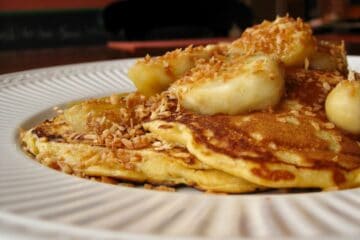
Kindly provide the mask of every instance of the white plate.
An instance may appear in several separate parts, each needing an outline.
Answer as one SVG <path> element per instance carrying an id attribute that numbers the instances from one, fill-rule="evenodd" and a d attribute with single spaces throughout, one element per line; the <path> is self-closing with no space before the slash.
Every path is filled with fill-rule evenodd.
<path id="1" fill-rule="evenodd" d="M 76 239 L 80 238 L 97 239 L 162 239 L 166 238 L 221 239 L 225 237 L 257 239 L 291 238 L 300 239 L 318 237 L 349 239 L 360 237 L 360 189 L 315 193 L 251 195 L 221 195 L 195 194 L 191 192 L 161 192 L 116 186 L 93 182 L 64 174 L 43 166 L 25 156 L 19 147 L 17 140 L 19 127 L 27 128 L 43 120 L 51 114 L 53 106 L 58 106 L 74 100 L 99 96 L 135 89 L 126 76 L 127 69 L 134 60 L 121 60 L 55 67 L 9 74 L 0 76 L 0 236 L 52 239 L 56 238 Z M 360 70 L 360 57 L 349 57 L 349 63 L 355 69 Z"/>

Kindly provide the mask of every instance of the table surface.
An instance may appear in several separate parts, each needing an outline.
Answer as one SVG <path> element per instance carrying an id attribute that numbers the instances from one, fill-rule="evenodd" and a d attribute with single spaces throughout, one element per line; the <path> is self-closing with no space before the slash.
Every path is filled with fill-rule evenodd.
<path id="1" fill-rule="evenodd" d="M 144 56 L 148 53 L 151 55 L 157 55 L 162 54 L 170 49 L 140 49 L 139 51 L 131 52 L 127 52 L 111 49 L 104 45 L 97 45 L 95 46 L 77 46 L 61 48 L 36 49 L 16 50 L 10 50 L 0 51 L 0 74 L 13 72 L 31 69 L 51 66 L 68 64 L 86 62 L 106 60 L 110 60 L 127 58 L 140 57 Z M 346 42 L 347 51 L 349 55 L 360 55 L 360 43 L 354 43 Z"/>

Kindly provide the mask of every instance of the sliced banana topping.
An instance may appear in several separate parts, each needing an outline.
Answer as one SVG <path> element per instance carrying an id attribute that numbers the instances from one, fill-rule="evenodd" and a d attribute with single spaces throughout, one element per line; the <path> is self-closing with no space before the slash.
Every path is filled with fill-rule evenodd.
<path id="1" fill-rule="evenodd" d="M 309 64 L 310 69 L 322 70 L 329 71 L 338 71 L 343 74 L 346 74 L 348 71 L 347 66 L 347 62 L 345 46 L 344 42 L 338 43 L 334 42 L 322 41 L 317 41 L 317 49 L 315 53 L 309 58 Z"/>
<path id="2" fill-rule="evenodd" d="M 147 96 L 154 95 L 165 90 L 175 81 L 182 77 L 191 69 L 196 65 L 199 60 L 207 60 L 214 56 L 220 55 L 225 56 L 251 55 L 260 54 L 266 54 L 280 60 L 286 66 L 300 66 L 304 64 L 305 59 L 310 57 L 315 51 L 316 47 L 316 42 L 312 34 L 310 26 L 299 19 L 295 19 L 288 17 L 278 17 L 275 21 L 271 22 L 267 21 L 253 27 L 246 29 L 240 38 L 232 43 L 222 43 L 214 45 L 202 46 L 194 48 L 190 47 L 184 50 L 177 49 L 162 56 L 152 58 L 148 56 L 138 62 L 129 69 L 128 76 L 133 81 L 139 92 Z"/>
<path id="3" fill-rule="evenodd" d="M 240 53 L 241 54 L 252 54 L 259 53 L 270 54 L 278 58 L 287 66 L 300 66 L 304 64 L 305 59 L 310 57 L 314 52 L 316 48 L 316 42 L 312 34 L 311 27 L 300 19 L 296 19 L 286 16 L 288 17 L 277 17 L 275 21 L 271 22 L 265 20 L 260 24 L 250 28 L 246 29 L 239 39 L 232 43 L 231 51 Z"/>
<path id="4" fill-rule="evenodd" d="M 340 128 L 353 134 L 360 134 L 360 81 L 356 80 L 342 80 L 328 95 L 326 101 L 325 107 L 327 116 L 330 121 Z"/>
<path id="5" fill-rule="evenodd" d="M 173 82 L 184 75 L 187 71 L 193 67 L 198 59 L 207 59 L 223 49 L 226 45 L 209 45 L 205 47 L 200 46 L 195 48 L 189 47 L 184 50 L 177 49 L 162 56 L 153 58 L 148 56 L 138 62 L 129 69 L 128 75 L 135 85 L 140 93 L 149 96 L 159 93 L 167 89 L 170 85 Z"/>
<path id="6" fill-rule="evenodd" d="M 271 57 L 266 55 L 255 55 L 255 56 L 221 57 L 211 59 L 195 66 L 189 74 L 174 83 L 169 90 L 178 96 L 181 104 L 187 109 L 203 114 L 215 114 L 219 113 L 230 114 L 239 114 L 248 112 L 254 110 L 260 110 L 269 108 L 275 106 L 280 100 L 282 96 L 284 88 L 283 66 Z"/>

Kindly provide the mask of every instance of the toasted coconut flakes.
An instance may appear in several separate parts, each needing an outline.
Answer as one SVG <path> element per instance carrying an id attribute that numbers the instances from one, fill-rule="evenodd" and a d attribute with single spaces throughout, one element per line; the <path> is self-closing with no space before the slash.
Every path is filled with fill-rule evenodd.
<path id="1" fill-rule="evenodd" d="M 316 116 L 316 114 L 310 111 L 304 111 L 304 114 L 308 116 Z"/>
<path id="2" fill-rule="evenodd" d="M 250 134 L 251 137 L 257 141 L 262 141 L 264 137 L 263 136 L 263 135 L 257 132 L 254 132 Z"/>
<path id="3" fill-rule="evenodd" d="M 122 107 L 116 112 L 115 119 L 108 118 L 108 116 L 112 117 L 113 115 L 107 115 L 106 111 L 102 116 L 96 117 L 89 115 L 87 122 L 89 133 L 87 134 L 72 134 L 69 139 L 76 140 L 81 138 L 94 141 L 96 144 L 113 148 L 122 147 L 130 149 L 138 149 L 150 146 L 154 139 L 149 136 L 145 136 L 147 134 L 140 123 L 141 123 L 152 115 L 153 119 L 169 117 L 176 107 L 178 103 L 176 96 L 167 92 L 148 98 L 144 96 L 136 93 L 127 95 L 126 97 L 121 97 L 118 95 L 113 95 L 108 99 L 114 104 L 118 104 L 120 103 L 127 107 Z M 160 145 L 157 149 L 168 149 L 172 147 L 165 145 Z"/>
<path id="4" fill-rule="evenodd" d="M 270 142 L 268 145 L 271 149 L 276 150 L 277 150 L 277 146 L 274 142 Z"/>
<path id="5" fill-rule="evenodd" d="M 341 142 L 342 141 L 342 137 L 338 135 L 335 135 L 334 138 L 337 142 Z"/>
<path id="6" fill-rule="evenodd" d="M 349 81 L 355 81 L 356 80 L 355 73 L 354 71 L 350 70 L 349 69 L 348 77 L 347 77 Z"/>
<path id="7" fill-rule="evenodd" d="M 295 116 L 299 116 L 299 111 L 297 110 L 291 110 L 290 113 L 291 113 Z"/>
<path id="8" fill-rule="evenodd" d="M 95 121 L 97 122 L 101 125 L 103 125 L 105 123 L 106 119 L 106 118 L 107 117 L 103 116 L 99 118 L 96 118 Z"/>
<path id="9" fill-rule="evenodd" d="M 277 121 L 282 123 L 286 123 L 287 122 L 286 118 L 281 117 L 277 117 L 276 120 Z"/>
<path id="10" fill-rule="evenodd" d="M 162 111 L 159 115 L 162 117 L 168 117 L 172 114 L 171 113 L 170 111 L 164 111 L 163 113 Z"/>
<path id="11" fill-rule="evenodd" d="M 84 136 L 83 134 L 83 139 L 88 140 L 97 140 L 97 135 L 93 134 L 85 134 Z"/>
<path id="12" fill-rule="evenodd" d="M 75 133 L 77 132 L 73 133 L 69 135 L 69 139 L 76 139 L 79 135 L 79 133 Z"/>
<path id="13" fill-rule="evenodd" d="M 307 57 L 306 57 L 304 61 L 304 67 L 306 71 L 308 70 L 309 66 L 309 61 Z"/>
<path id="14" fill-rule="evenodd" d="M 252 157 L 255 158 L 260 156 L 255 152 L 247 151 L 244 151 L 240 152 L 241 157 L 242 156 L 248 157 Z"/>
<path id="15" fill-rule="evenodd" d="M 134 128 L 130 128 L 129 127 L 128 132 L 130 136 L 134 136 L 136 131 Z"/>
<path id="16" fill-rule="evenodd" d="M 136 135 L 141 135 L 145 134 L 144 130 L 142 129 L 137 129 L 135 132 Z"/>
<path id="17" fill-rule="evenodd" d="M 133 143 L 129 140 L 125 138 L 123 138 L 119 141 L 121 141 L 121 144 L 122 142 L 124 146 L 129 149 L 133 149 L 134 148 Z"/>
<path id="18" fill-rule="evenodd" d="M 314 112 L 315 111 L 320 111 L 318 110 L 322 109 L 322 106 L 319 104 L 315 103 L 313 107 Z"/>
<path id="19" fill-rule="evenodd" d="M 73 173 L 73 169 L 70 167 L 71 166 L 62 161 L 57 161 L 57 163 L 60 167 L 61 171 L 68 174 L 72 174 Z"/>
<path id="20" fill-rule="evenodd" d="M 168 66 L 169 68 L 169 62 L 165 60 L 163 60 L 162 63 L 163 67 L 167 68 Z"/>
<path id="21" fill-rule="evenodd" d="M 128 162 L 124 164 L 124 168 L 128 170 L 134 170 L 135 169 L 135 165 L 132 163 Z"/>
<path id="22" fill-rule="evenodd" d="M 156 142 L 153 142 L 152 146 L 157 147 L 161 146 L 163 144 L 159 141 L 154 141 Z"/>
<path id="23" fill-rule="evenodd" d="M 144 148 L 148 146 L 150 146 L 151 140 L 150 142 L 150 138 L 146 136 L 139 136 L 137 137 L 136 137 L 132 139 L 133 145 L 134 148 L 137 149 Z"/>
<path id="24" fill-rule="evenodd" d="M 150 113 L 150 109 L 146 108 L 145 107 L 144 105 L 140 105 L 136 107 L 135 110 L 136 117 L 139 119 L 143 119 L 147 117 Z"/>
<path id="25" fill-rule="evenodd" d="M 317 122 L 313 121 L 310 121 L 311 125 L 313 126 L 315 130 L 319 131 L 320 130 L 320 126 Z"/>
<path id="26" fill-rule="evenodd" d="M 326 89 L 324 90 L 329 91 L 331 89 L 331 85 L 330 87 L 329 83 L 325 82 L 324 81 L 322 85 L 323 89 Z"/>
<path id="27" fill-rule="evenodd" d="M 159 151 L 168 150 L 173 148 L 174 146 L 172 144 L 168 143 L 159 142 L 155 142 L 151 145 L 154 147 L 154 150 Z"/>
<path id="28" fill-rule="evenodd" d="M 324 124 L 325 128 L 330 129 L 336 128 L 335 127 L 335 125 L 333 123 L 329 122 L 325 123 Z"/>
<path id="29" fill-rule="evenodd" d="M 116 126 L 118 130 L 122 131 L 126 130 L 124 129 L 126 128 L 120 125 L 114 124 L 114 126 Z"/>
<path id="30" fill-rule="evenodd" d="M 181 108 L 180 100 L 179 99 L 177 95 L 178 102 L 177 100 L 176 110 L 174 111 L 179 112 L 180 112 Z"/>
<path id="31" fill-rule="evenodd" d="M 294 125 L 300 125 L 300 121 L 296 118 L 292 116 L 287 116 L 286 118 L 286 122 Z"/>
<path id="32" fill-rule="evenodd" d="M 251 121 L 251 117 L 249 116 L 244 116 L 246 117 L 242 117 L 241 120 L 241 121 L 246 122 L 247 122 Z"/>

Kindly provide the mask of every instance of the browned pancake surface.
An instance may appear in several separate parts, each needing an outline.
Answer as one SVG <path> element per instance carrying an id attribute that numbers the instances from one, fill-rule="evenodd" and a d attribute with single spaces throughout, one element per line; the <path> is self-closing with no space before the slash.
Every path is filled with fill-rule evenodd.
<path id="1" fill-rule="evenodd" d="M 292 165 L 297 167 L 317 169 L 319 168 L 332 170 L 337 181 L 342 181 L 341 172 L 353 170 L 360 167 L 360 146 L 359 137 L 350 135 L 337 128 L 331 123 L 326 120 L 324 105 L 327 94 L 343 77 L 338 73 L 299 69 L 292 69 L 287 71 L 287 91 L 281 104 L 274 109 L 237 116 L 221 115 L 208 116 L 195 114 L 187 111 L 172 114 L 172 116 L 164 120 L 171 122 L 175 121 L 184 124 L 192 130 L 195 141 L 218 153 L 222 153 L 236 159 L 244 159 L 261 163 L 278 163 Z M 295 161 L 279 158 L 278 152 L 289 152 L 301 157 Z"/>

